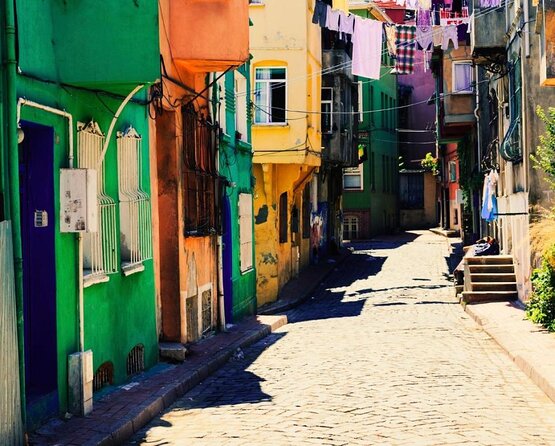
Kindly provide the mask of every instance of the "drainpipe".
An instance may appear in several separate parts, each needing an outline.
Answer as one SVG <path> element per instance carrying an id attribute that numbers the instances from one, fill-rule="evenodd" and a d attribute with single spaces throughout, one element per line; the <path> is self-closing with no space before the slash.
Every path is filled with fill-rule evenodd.
<path id="1" fill-rule="evenodd" d="M 5 209 L 6 220 L 12 220 L 12 229 L 16 302 L 17 335 L 18 343 L 21 405 L 21 416 L 24 424 L 26 421 L 26 411 L 25 386 L 24 350 L 23 309 L 23 297 L 22 256 L 19 196 L 19 177 L 18 154 L 17 127 L 16 115 L 13 109 L 17 101 L 16 92 L 16 74 L 17 70 L 16 49 L 16 36 L 14 0 L 4 0 L 6 60 L 5 58 L 6 78 L 6 99 L 7 111 L 6 116 L 7 146 L 4 152 L 4 158 L 8 162 L 3 166 L 6 170 Z"/>
<path id="2" fill-rule="evenodd" d="M 101 168 L 105 155 L 107 151 L 114 128 L 118 118 L 125 107 L 137 92 L 143 88 L 145 84 L 139 84 L 127 95 L 115 113 L 106 136 L 103 148 L 98 162 L 97 169 Z"/>
<path id="3" fill-rule="evenodd" d="M 474 110 L 474 115 L 476 119 L 477 150 L 477 154 L 478 172 L 481 173 L 481 140 L 480 117 L 478 111 L 479 111 L 480 103 L 479 84 L 480 86 L 479 73 L 479 68 L 476 64 L 475 68 L 476 90 L 475 97 L 476 95 L 476 106 Z M 481 228 L 480 219 L 478 216 L 478 226 L 477 228 L 481 238 Z M 473 197 L 468 197 L 471 201 L 470 204 L 472 208 Z M 473 217 L 473 227 L 476 220 Z M 481 209 L 481 206 L 478 208 Z M 489 83 L 488 86 L 489 89 Z"/>

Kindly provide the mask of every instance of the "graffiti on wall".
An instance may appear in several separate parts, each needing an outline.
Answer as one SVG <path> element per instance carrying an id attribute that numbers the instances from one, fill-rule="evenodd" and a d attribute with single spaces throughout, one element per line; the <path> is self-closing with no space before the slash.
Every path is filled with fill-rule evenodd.
<path id="1" fill-rule="evenodd" d="M 322 255 L 327 254 L 327 232 L 328 210 L 328 202 L 319 202 L 317 211 L 312 211 L 311 216 L 311 234 L 310 238 L 311 242 L 311 259 L 313 263 L 317 263 Z"/>

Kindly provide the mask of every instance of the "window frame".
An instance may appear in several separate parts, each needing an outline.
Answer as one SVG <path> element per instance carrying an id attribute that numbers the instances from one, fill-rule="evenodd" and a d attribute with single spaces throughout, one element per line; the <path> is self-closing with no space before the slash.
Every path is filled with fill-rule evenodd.
<path id="1" fill-rule="evenodd" d="M 241 274 L 246 274 L 254 269 L 254 256 L 253 252 L 254 248 L 254 239 L 252 223 L 253 215 L 253 195 L 250 193 L 239 193 L 237 205 L 238 206 L 239 246 L 239 261 Z M 242 239 L 244 234 L 248 234 L 250 237 L 246 240 Z M 245 206 L 248 207 L 248 212 L 243 214 L 242 210 L 246 209 Z M 244 246 L 251 247 L 245 252 L 242 247 Z M 244 252 L 249 258 L 243 258 Z M 246 228 L 242 226 L 246 224 Z M 242 207 L 242 202 L 245 203 Z"/>
<path id="2" fill-rule="evenodd" d="M 333 87 L 321 86 L 321 111 L 322 115 L 321 124 L 321 133 L 329 135 L 333 133 L 333 123 L 334 119 L 333 119 L 334 89 Z M 324 105 L 329 105 L 329 131 L 324 131 L 324 118 L 323 120 L 324 114 Z M 330 95 L 331 99 L 327 100 L 323 100 L 323 94 L 324 90 L 329 90 L 331 94 Z"/>
<path id="3" fill-rule="evenodd" d="M 463 95 L 474 94 L 474 89 L 473 85 L 474 81 L 474 73 L 472 69 L 473 64 L 471 60 L 458 60 L 452 62 L 452 94 Z M 469 89 L 465 90 L 457 91 L 456 84 L 457 84 L 456 65 L 468 65 L 470 69 L 470 82 Z"/>
<path id="4" fill-rule="evenodd" d="M 364 173 L 363 162 L 354 167 L 343 168 L 343 179 L 342 181 L 344 191 L 364 191 Z M 345 187 L 345 176 L 355 176 L 360 178 L 360 187 Z"/>
<path id="5" fill-rule="evenodd" d="M 283 126 L 288 125 L 288 68 L 285 66 L 259 66 L 254 68 L 254 74 L 253 78 L 254 86 L 252 94 L 253 96 L 253 103 L 255 108 L 254 112 L 253 121 L 253 126 Z M 283 83 L 285 90 L 285 100 L 284 121 L 276 122 L 258 122 L 257 117 L 256 108 L 260 107 L 262 112 L 267 117 L 268 121 L 271 117 L 271 107 L 267 104 L 261 107 L 257 100 L 257 92 L 258 90 L 257 85 L 260 81 L 265 84 L 278 83 Z M 269 70 L 280 69 L 285 70 L 285 78 L 283 81 L 267 80 L 266 79 L 258 80 L 256 76 L 258 70 Z"/>
<path id="6" fill-rule="evenodd" d="M 342 236 L 344 240 L 357 240 L 359 236 L 360 228 L 360 218 L 356 215 L 345 215 L 343 221 L 343 227 Z M 352 237 L 353 234 L 352 227 L 354 222 L 356 229 L 356 237 Z M 347 238 L 345 236 L 347 232 L 351 237 Z M 349 227 L 349 231 L 346 231 L 347 226 Z"/>
<path id="7" fill-rule="evenodd" d="M 457 181 L 457 171 L 456 162 L 454 161 L 449 161 L 448 164 L 448 178 L 450 183 L 456 183 Z"/>

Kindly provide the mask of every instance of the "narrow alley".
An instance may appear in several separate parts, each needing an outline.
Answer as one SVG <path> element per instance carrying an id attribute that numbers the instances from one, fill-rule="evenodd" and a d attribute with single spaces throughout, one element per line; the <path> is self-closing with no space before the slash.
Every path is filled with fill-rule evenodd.
<path id="1" fill-rule="evenodd" d="M 496 343 L 474 323 L 459 305 L 447 276 L 448 240 L 427 231 L 411 231 L 404 234 L 354 245 L 355 251 L 317 290 L 311 300 L 288 313 L 289 324 L 238 354 L 228 364 L 176 402 L 172 407 L 135 435 L 129 444 L 180 445 L 316 444 L 343 445 L 447 445 L 451 444 L 508 445 L 555 445 L 555 405 L 512 362 Z"/>

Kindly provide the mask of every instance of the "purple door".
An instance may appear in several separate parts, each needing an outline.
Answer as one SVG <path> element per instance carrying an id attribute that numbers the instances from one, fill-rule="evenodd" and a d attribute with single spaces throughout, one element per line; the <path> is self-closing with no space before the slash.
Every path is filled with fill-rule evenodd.
<path id="1" fill-rule="evenodd" d="M 29 427 L 58 412 L 56 325 L 56 278 L 54 238 L 55 232 L 53 156 L 54 148 L 54 133 L 53 128 L 25 122 L 22 126 L 25 140 L 19 145 L 22 247 L 23 253 L 23 288 L 25 391 L 27 414 L 27 423 Z"/>

